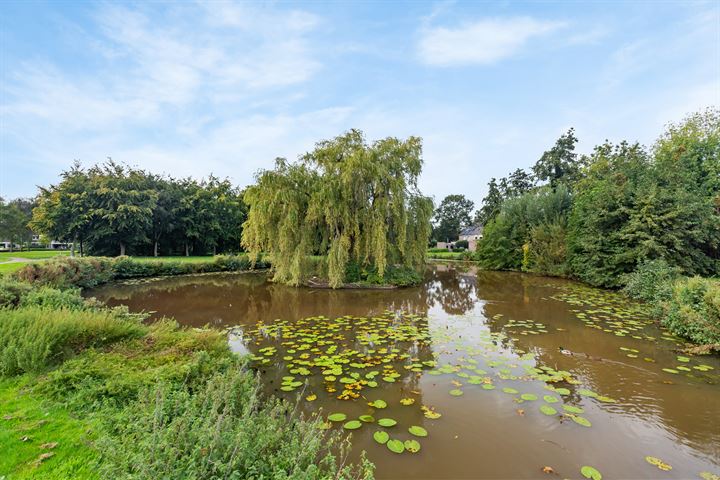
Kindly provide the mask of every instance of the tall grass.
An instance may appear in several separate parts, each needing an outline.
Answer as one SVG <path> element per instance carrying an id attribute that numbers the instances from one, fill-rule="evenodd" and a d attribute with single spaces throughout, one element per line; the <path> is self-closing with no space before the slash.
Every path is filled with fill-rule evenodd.
<path id="1" fill-rule="evenodd" d="M 145 329 L 136 319 L 128 318 L 113 311 L 89 311 L 63 309 L 59 310 L 34 306 L 18 309 L 0 309 L 0 376 L 7 376 L 27 372 L 38 372 L 52 365 L 57 364 L 83 349 L 105 345 L 127 338 L 137 337 L 145 333 Z"/>
<path id="2" fill-rule="evenodd" d="M 104 457 L 100 473 L 103 478 L 126 479 L 146 478 L 161 479 L 260 479 L 295 480 L 372 478 L 372 467 L 365 463 L 358 470 L 343 466 L 336 455 L 344 456 L 347 445 L 340 442 L 339 436 L 321 432 L 319 419 L 305 421 L 295 414 L 291 405 L 272 399 L 260 398 L 257 382 L 249 372 L 231 368 L 227 372 L 215 374 L 201 391 L 193 392 L 186 388 L 174 389 L 162 384 L 144 393 L 139 401 L 122 414 L 117 431 L 99 442 Z"/>

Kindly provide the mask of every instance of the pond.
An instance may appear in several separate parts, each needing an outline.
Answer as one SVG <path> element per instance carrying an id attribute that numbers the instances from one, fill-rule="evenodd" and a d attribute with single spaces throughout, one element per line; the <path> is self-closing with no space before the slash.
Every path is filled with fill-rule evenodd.
<path id="1" fill-rule="evenodd" d="M 604 478 L 663 479 L 716 479 L 720 471 L 720 362 L 717 357 L 683 355 L 677 351 L 680 341 L 656 326 L 642 305 L 629 302 L 617 293 L 594 289 L 569 281 L 505 272 L 484 272 L 468 266 L 439 264 L 429 267 L 423 286 L 394 290 L 329 290 L 285 287 L 268 283 L 264 274 L 225 274 L 146 280 L 107 286 L 91 293 L 111 305 L 127 304 L 131 311 L 152 311 L 153 317 L 172 316 L 185 325 L 231 328 L 230 342 L 234 349 L 251 354 L 267 391 L 297 402 L 306 413 L 321 411 L 327 428 L 352 432 L 352 461 L 365 450 L 380 479 L 575 478 L 592 477 L 595 468 Z"/>

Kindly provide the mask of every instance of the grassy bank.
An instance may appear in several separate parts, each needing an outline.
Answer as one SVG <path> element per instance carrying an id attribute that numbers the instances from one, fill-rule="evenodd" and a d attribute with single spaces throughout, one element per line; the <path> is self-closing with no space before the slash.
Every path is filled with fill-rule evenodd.
<path id="1" fill-rule="evenodd" d="M 117 269 L 121 261 L 107 261 L 98 267 L 86 258 L 84 267 L 61 276 L 48 262 L 48 270 L 32 270 L 33 276 L 43 272 L 48 276 L 37 276 L 33 284 L 9 278 L 0 279 L 0 386 L 0 424 L 0 476 L 9 479 L 46 479 L 249 478 L 304 479 L 372 478 L 371 466 L 364 464 L 357 467 L 342 466 L 341 459 L 347 443 L 322 429 L 320 418 L 300 418 L 291 405 L 260 395 L 256 377 L 243 360 L 229 350 L 225 334 L 211 329 L 185 329 L 168 319 L 147 325 L 142 316 L 130 314 L 123 308 L 110 309 L 81 297 L 79 288 L 65 288 L 72 277 L 91 284 L 108 278 L 108 272 L 137 275 L 136 265 L 129 271 Z M 100 277 L 93 282 L 88 279 L 91 266 Z"/>

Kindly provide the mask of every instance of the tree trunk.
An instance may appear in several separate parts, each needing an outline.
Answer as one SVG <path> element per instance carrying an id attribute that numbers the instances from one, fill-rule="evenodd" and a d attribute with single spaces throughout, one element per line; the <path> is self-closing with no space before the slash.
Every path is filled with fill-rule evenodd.
<path id="1" fill-rule="evenodd" d="M 158 242 L 157 239 L 154 243 L 154 257 L 158 257 Z"/>
<path id="2" fill-rule="evenodd" d="M 185 246 L 185 256 L 188 257 L 189 255 L 189 245 L 186 241 Z"/>
<path id="3" fill-rule="evenodd" d="M 216 256 L 217 254 L 217 247 L 215 244 L 213 247 L 213 256 Z"/>
<path id="4" fill-rule="evenodd" d="M 120 244 L 120 256 L 125 256 L 126 248 L 124 243 L 122 241 Z"/>

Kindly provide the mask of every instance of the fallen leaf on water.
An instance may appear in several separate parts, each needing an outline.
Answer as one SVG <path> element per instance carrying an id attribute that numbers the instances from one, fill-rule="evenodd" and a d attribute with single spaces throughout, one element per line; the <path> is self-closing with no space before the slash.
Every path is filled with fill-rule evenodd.
<path id="1" fill-rule="evenodd" d="M 308 395 L 306 398 L 307 401 L 313 401 L 317 399 L 317 396 L 314 394 L 310 394 L 312 395 Z"/>
<path id="2" fill-rule="evenodd" d="M 553 468 L 549 466 L 544 466 L 542 469 L 543 473 L 550 474 L 555 473 Z"/>
<path id="3" fill-rule="evenodd" d="M 523 410 L 525 409 L 517 409 L 516 411 L 518 415 L 523 416 L 524 416 L 525 411 Z"/>

